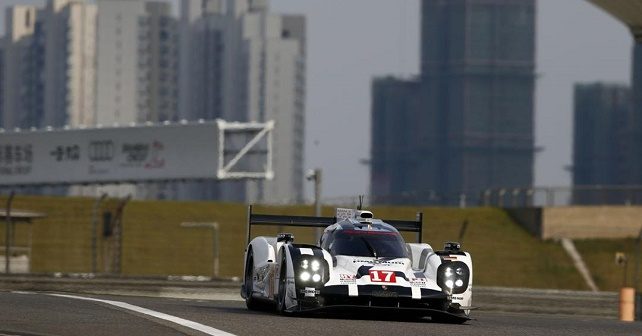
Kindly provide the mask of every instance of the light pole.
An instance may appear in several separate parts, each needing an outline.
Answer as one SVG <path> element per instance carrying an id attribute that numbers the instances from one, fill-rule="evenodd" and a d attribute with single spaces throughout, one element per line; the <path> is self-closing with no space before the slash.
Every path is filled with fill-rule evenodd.
<path id="1" fill-rule="evenodd" d="M 15 192 L 12 190 L 7 200 L 6 209 L 6 215 L 5 222 L 6 220 L 5 243 L 5 274 L 11 274 L 10 268 L 10 264 L 13 232 L 13 224 L 11 214 L 13 200 L 15 196 Z"/>
<path id="2" fill-rule="evenodd" d="M 106 193 L 102 193 L 99 198 L 97 198 L 94 204 L 92 216 L 92 236 L 91 240 L 92 256 L 92 260 L 91 271 L 94 275 L 97 271 L 97 225 L 99 208 L 101 203 L 106 199 L 108 195 Z"/>
<path id="3" fill-rule="evenodd" d="M 218 222 L 184 222 L 180 224 L 181 227 L 190 228 L 208 228 L 212 229 L 213 243 L 212 241 L 213 255 L 213 261 L 212 278 L 218 277 L 219 273 L 219 245 Z"/>
<path id="4" fill-rule="evenodd" d="M 315 214 L 316 218 L 321 216 L 321 192 L 322 172 L 320 168 L 316 168 L 316 169 L 308 171 L 306 175 L 306 179 L 310 181 L 310 180 L 314 181 L 314 194 Z M 316 241 L 318 242 L 321 237 L 322 232 L 320 228 L 317 228 L 316 233 Z"/>
<path id="5" fill-rule="evenodd" d="M 640 260 L 642 252 L 642 228 L 640 228 L 640 232 L 638 235 L 638 237 L 635 242 L 635 276 L 633 281 L 635 281 L 635 290 L 639 295 L 640 291 Z M 637 309 L 642 309 L 642 307 L 641 307 Z"/>

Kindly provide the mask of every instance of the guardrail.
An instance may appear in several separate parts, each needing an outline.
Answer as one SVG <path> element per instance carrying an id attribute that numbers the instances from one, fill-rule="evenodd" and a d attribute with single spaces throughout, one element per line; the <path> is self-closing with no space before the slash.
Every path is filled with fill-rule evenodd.
<path id="1" fill-rule="evenodd" d="M 618 292 L 601 292 L 558 290 L 526 289 L 520 288 L 484 287 L 475 287 L 474 292 L 474 303 L 483 310 L 511 312 L 522 312 L 548 314 L 561 314 L 605 317 L 611 319 L 617 319 L 619 303 Z"/>

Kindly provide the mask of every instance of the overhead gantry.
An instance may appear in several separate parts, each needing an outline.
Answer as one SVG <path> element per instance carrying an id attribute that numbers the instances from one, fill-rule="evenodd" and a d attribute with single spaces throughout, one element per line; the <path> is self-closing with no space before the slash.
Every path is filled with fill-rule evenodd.
<path id="1" fill-rule="evenodd" d="M 587 0 L 590 2 L 601 8 L 623 23 L 628 27 L 637 43 L 642 43 L 642 0 Z"/>

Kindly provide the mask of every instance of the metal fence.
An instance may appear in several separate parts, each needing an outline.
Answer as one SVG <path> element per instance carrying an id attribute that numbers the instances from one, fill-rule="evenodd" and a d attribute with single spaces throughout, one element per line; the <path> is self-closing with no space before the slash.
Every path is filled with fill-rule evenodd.
<path id="1" fill-rule="evenodd" d="M 237 276 L 242 273 L 242 264 L 237 260 L 244 250 L 244 240 L 220 238 L 241 235 L 245 232 L 246 208 L 245 204 L 221 203 L 214 205 L 204 202 L 130 201 L 129 197 L 122 198 L 104 195 L 95 198 L 83 197 L 67 197 L 35 196 L 18 193 L 5 193 L 0 189 L 0 273 L 23 274 L 45 274 L 89 278 L 96 276 L 193 276 L 213 278 Z"/>
<path id="2" fill-rule="evenodd" d="M 589 205 L 638 205 L 642 204 L 642 186 L 604 186 L 597 185 L 593 186 L 555 187 L 511 188 L 488 189 L 483 192 L 481 205 L 489 206 L 508 207 L 539 206 L 553 207 L 558 206 Z"/>
<path id="3" fill-rule="evenodd" d="M 465 193 L 445 195 L 432 190 L 406 192 L 393 195 L 369 195 L 364 197 L 363 205 L 409 205 L 467 207 L 484 206 L 509 207 L 547 207 L 581 205 L 642 205 L 642 186 L 596 186 L 581 186 L 567 187 L 563 186 L 551 187 L 505 188 L 490 188 L 477 193 Z M 324 198 L 323 203 L 327 205 L 356 206 L 359 204 L 359 196 L 346 196 L 342 197 Z"/>

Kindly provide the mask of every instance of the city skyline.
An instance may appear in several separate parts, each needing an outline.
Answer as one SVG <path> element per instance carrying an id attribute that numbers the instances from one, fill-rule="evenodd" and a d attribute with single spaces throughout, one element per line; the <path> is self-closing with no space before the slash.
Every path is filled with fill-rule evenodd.
<path id="1" fill-rule="evenodd" d="M 320 167 L 324 169 L 324 197 L 351 195 L 368 192 L 368 170 L 357 161 L 368 156 L 369 133 L 357 132 L 351 141 L 344 143 L 326 136 L 327 130 L 350 131 L 362 124 L 369 125 L 369 83 L 373 76 L 388 74 L 418 74 L 418 1 L 325 1 L 321 4 L 313 1 L 273 0 L 272 7 L 274 12 L 302 13 L 308 17 L 309 27 L 308 108 L 306 148 L 306 168 Z M 571 163 L 572 111 L 572 89 L 575 82 L 606 81 L 626 84 L 630 82 L 630 61 L 632 41 L 626 28 L 601 10 L 582 0 L 562 2 L 547 0 L 539 0 L 538 4 L 537 63 L 536 144 L 546 148 L 536 156 L 536 185 L 570 185 L 570 174 L 563 169 Z M 367 6 L 369 16 L 358 15 Z M 573 26 L 565 21 L 574 16 Z M 359 17 L 359 25 L 354 24 L 355 14 Z M 339 54 L 354 56 L 342 59 Z M 26 1 L 10 1 L 2 5 Z M 340 5 L 343 11 L 332 10 Z M 604 38 L 595 39 L 596 34 Z"/>
<path id="2" fill-rule="evenodd" d="M 305 20 L 304 16 L 271 14 L 268 1 L 238 0 L 181 0 L 181 19 L 174 16 L 170 3 L 156 0 L 98 0 L 95 5 L 82 0 L 48 0 L 45 5 L 18 5 L 7 8 L 7 38 L 3 44 L 3 70 L 7 70 L 2 79 L 3 116 L 5 128 L 78 127 L 100 125 L 114 125 L 220 119 L 236 122 L 275 122 L 274 131 L 265 145 L 269 146 L 273 176 L 269 181 L 218 181 L 212 184 L 171 182 L 142 185 L 125 184 L 89 189 L 82 195 L 97 195 L 108 190 L 110 194 L 129 194 L 138 199 L 195 199 L 277 204 L 301 203 L 303 199 L 303 156 L 305 108 Z M 73 105 L 60 107 L 54 123 L 47 113 L 52 107 L 59 108 L 57 101 L 72 100 L 76 95 L 66 87 L 83 89 L 97 99 L 84 109 L 73 109 Z M 66 8 L 86 7 L 92 10 L 93 18 L 78 16 L 83 26 L 76 24 L 76 16 L 66 15 Z M 262 171 L 261 163 L 241 160 L 237 165 L 256 171 Z M 243 134 L 235 140 L 249 142 L 254 134 Z M 83 85 L 76 85 L 76 77 L 89 78 Z M 202 143 L 216 152 L 216 143 Z M 229 161 L 233 157 L 229 150 L 224 154 Z"/>
<path id="3" fill-rule="evenodd" d="M 326 1 L 322 4 L 314 4 L 309 1 L 282 0 L 273 2 L 274 11 L 296 11 L 307 15 L 309 24 L 309 82 L 308 118 L 307 165 L 325 167 L 324 176 L 327 182 L 324 188 L 325 197 L 350 196 L 360 193 L 368 193 L 369 172 L 357 163 L 347 167 L 342 160 L 355 153 L 369 152 L 369 136 L 343 145 L 350 148 L 339 154 L 339 163 L 331 164 L 337 142 L 326 138 L 323 146 L 322 129 L 333 126 L 332 118 L 321 118 L 320 106 L 336 107 L 346 103 L 360 112 L 343 118 L 346 124 L 369 123 L 370 100 L 368 84 L 373 77 L 389 74 L 413 75 L 419 73 L 419 0 L 406 0 L 392 3 L 384 0 L 340 2 L 344 11 L 337 14 L 330 9 L 341 1 Z M 572 135 L 573 89 L 575 83 L 600 81 L 630 84 L 632 39 L 627 28 L 605 12 L 584 0 L 565 1 L 537 0 L 536 89 L 535 136 L 536 146 L 545 148 L 535 155 L 535 186 L 571 185 L 571 175 L 566 169 L 572 161 Z M 331 90 L 331 77 L 322 73 L 329 67 L 319 64 L 318 50 L 343 48 L 351 50 L 356 59 L 362 59 L 376 50 L 382 54 L 364 66 L 353 59 L 335 60 L 335 67 L 341 63 L 343 72 L 348 69 L 354 73 L 342 88 L 349 87 L 365 99 L 350 103 L 341 90 Z M 362 27 L 353 27 L 342 34 L 338 33 L 350 25 L 346 22 L 367 3 L 371 15 L 360 20 Z M 374 35 L 361 43 L 359 48 L 351 48 L 351 41 L 358 35 L 369 31 Z M 310 149 L 315 149 L 314 141 L 322 138 L 314 155 Z M 322 36 L 335 36 L 341 40 L 320 39 Z M 405 31 L 403 42 L 395 40 Z M 333 25 L 324 24 L 333 16 Z M 568 17 L 573 17 L 573 25 L 567 23 Z M 403 52 L 397 51 L 400 45 L 404 46 Z M 337 126 L 346 131 L 349 126 Z M 365 44 L 371 48 L 363 51 Z M 339 77 L 341 71 L 333 71 Z M 321 124 L 317 128 L 309 124 Z M 594 36 L 604 36 L 600 40 Z"/>

